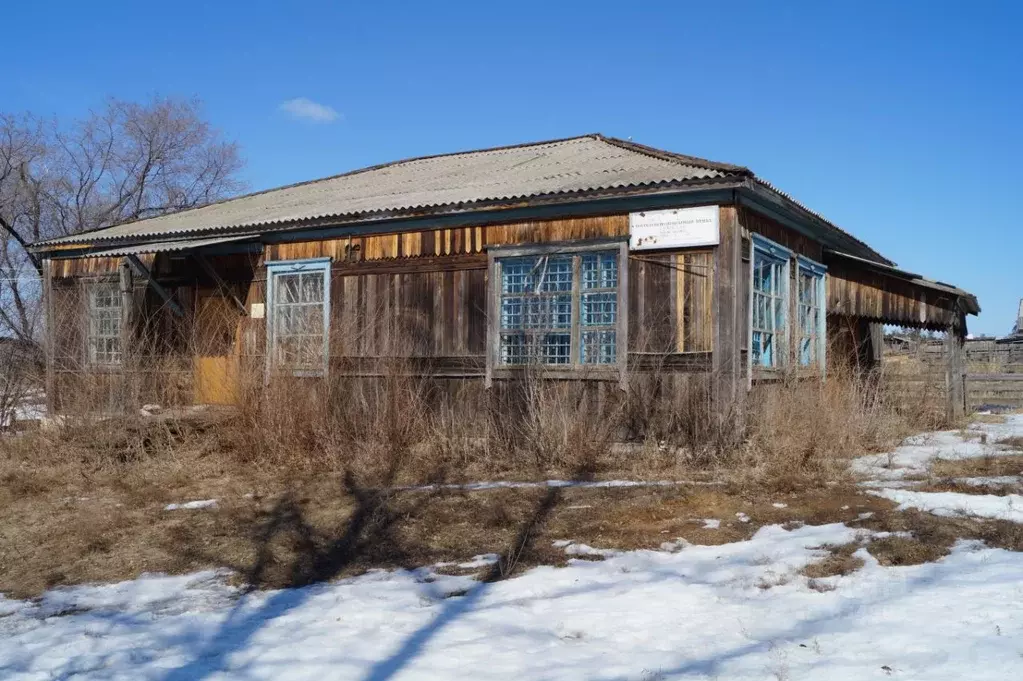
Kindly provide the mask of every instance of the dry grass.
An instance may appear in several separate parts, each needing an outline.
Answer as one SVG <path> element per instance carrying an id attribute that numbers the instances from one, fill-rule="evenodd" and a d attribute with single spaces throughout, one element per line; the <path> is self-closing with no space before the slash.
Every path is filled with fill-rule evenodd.
<path id="1" fill-rule="evenodd" d="M 1002 424 L 1006 423 L 1007 419 L 1003 414 L 973 414 L 970 419 L 972 422 L 988 424 Z"/>
<path id="2" fill-rule="evenodd" d="M 889 536 L 873 540 L 867 545 L 867 549 L 880 564 L 886 566 L 904 566 L 936 561 L 948 553 L 950 546 L 941 541 L 923 540 L 913 537 Z"/>
<path id="3" fill-rule="evenodd" d="M 998 441 L 997 444 L 1001 444 L 1010 448 L 1019 450 L 1023 450 L 1023 437 L 1017 436 L 1013 436 Z"/>
<path id="4" fill-rule="evenodd" d="M 940 517 L 914 510 L 893 513 L 879 513 L 863 522 L 864 528 L 879 531 L 910 534 L 911 541 L 902 541 L 903 537 L 893 537 L 888 540 L 875 540 L 882 542 L 873 548 L 867 547 L 882 562 L 882 555 L 894 565 L 904 565 L 936 559 L 946 554 L 956 541 L 962 539 L 979 540 L 992 547 L 1015 551 L 1023 551 L 1023 525 L 1002 520 L 990 520 L 962 517 Z"/>
<path id="5" fill-rule="evenodd" d="M 799 573 L 812 579 L 820 579 L 835 576 L 844 576 L 856 571 L 864 565 L 863 558 L 853 555 L 862 545 L 858 542 L 850 542 L 842 545 L 826 545 L 822 547 L 828 551 L 828 555 L 805 566 Z"/>
<path id="6" fill-rule="evenodd" d="M 1023 475 L 1023 455 L 991 455 L 981 457 L 958 460 L 937 459 L 932 462 L 931 471 L 934 476 L 942 478 L 990 477 L 1016 475 Z"/>

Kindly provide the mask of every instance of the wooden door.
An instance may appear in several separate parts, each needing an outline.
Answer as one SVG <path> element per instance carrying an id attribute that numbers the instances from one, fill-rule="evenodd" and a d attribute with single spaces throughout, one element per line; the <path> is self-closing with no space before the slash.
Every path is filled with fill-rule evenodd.
<path id="1" fill-rule="evenodd" d="M 239 313 L 233 301 L 226 297 L 217 294 L 206 296 L 200 295 L 197 306 L 196 337 L 197 346 L 194 353 L 194 403 L 199 404 L 236 404 L 238 399 L 238 370 L 237 333 Z"/>

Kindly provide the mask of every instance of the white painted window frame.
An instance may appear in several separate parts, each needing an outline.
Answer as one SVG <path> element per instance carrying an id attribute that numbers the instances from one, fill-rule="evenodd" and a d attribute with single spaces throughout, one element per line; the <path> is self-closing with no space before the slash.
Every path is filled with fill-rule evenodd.
<path id="1" fill-rule="evenodd" d="M 88 282 L 85 287 L 87 300 L 86 321 L 87 327 L 85 337 L 86 364 L 91 367 L 98 368 L 105 368 L 118 367 L 122 365 L 124 353 L 124 335 L 123 330 L 124 320 L 120 287 L 117 281 L 100 280 Z M 117 323 L 116 334 L 111 336 L 94 332 L 95 327 L 98 323 L 97 317 L 99 313 L 105 311 L 116 311 Z M 106 361 L 98 361 L 94 352 L 94 340 L 108 340 L 116 339 L 116 360 Z M 114 306 L 102 307 L 96 307 L 96 296 L 100 289 L 109 289 L 113 291 Z"/>
<path id="2" fill-rule="evenodd" d="M 266 283 L 266 346 L 265 375 L 267 381 L 272 374 L 283 371 L 291 375 L 309 377 L 323 377 L 327 375 L 329 363 L 331 258 L 312 258 L 290 261 L 273 261 L 265 263 L 267 274 Z M 276 281 L 280 276 L 299 274 L 309 272 L 321 272 L 323 277 L 323 299 L 322 303 L 323 321 L 323 354 L 322 365 L 316 369 L 297 369 L 288 371 L 275 365 L 277 351 L 275 338 L 277 309 L 275 294 Z"/>

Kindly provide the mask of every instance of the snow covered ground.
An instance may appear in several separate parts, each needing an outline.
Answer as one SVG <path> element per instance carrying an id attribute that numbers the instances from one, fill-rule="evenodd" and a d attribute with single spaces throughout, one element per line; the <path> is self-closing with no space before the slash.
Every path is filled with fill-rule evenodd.
<path id="1" fill-rule="evenodd" d="M 852 472 L 868 479 L 861 483 L 870 493 L 887 498 L 899 504 L 899 510 L 913 508 L 944 516 L 962 515 L 983 518 L 1001 519 L 1023 523 L 1023 495 L 1015 494 L 996 495 L 953 492 L 920 492 L 911 489 L 927 480 L 932 463 L 937 460 L 959 460 L 982 457 L 1019 454 L 1019 450 L 998 443 L 1007 437 L 1023 437 L 1023 415 L 1006 415 L 1004 423 L 974 423 L 965 431 L 949 431 L 924 434 L 910 438 L 891 453 L 862 457 L 853 461 Z M 968 486 L 995 485 L 1011 486 L 1020 483 L 1020 476 L 994 476 L 996 477 L 955 478 L 954 482 Z"/>
<path id="2" fill-rule="evenodd" d="M 852 541 L 857 533 L 841 524 L 787 530 L 765 526 L 749 541 L 717 546 L 674 545 L 671 550 L 618 553 L 600 562 L 573 560 L 568 568 L 541 567 L 509 580 L 483 586 L 466 577 L 440 576 L 429 570 L 371 573 L 355 579 L 301 589 L 243 594 L 213 571 L 181 577 L 146 577 L 125 583 L 50 591 L 37 603 L 0 600 L 0 679 L 219 680 L 426 679 L 826 679 L 835 681 L 886 678 L 929 679 L 1023 679 L 1023 555 L 964 542 L 938 563 L 901 568 L 882 568 L 862 549 L 865 567 L 847 576 L 818 580 L 813 590 L 797 570 L 822 554 L 821 544 Z"/>

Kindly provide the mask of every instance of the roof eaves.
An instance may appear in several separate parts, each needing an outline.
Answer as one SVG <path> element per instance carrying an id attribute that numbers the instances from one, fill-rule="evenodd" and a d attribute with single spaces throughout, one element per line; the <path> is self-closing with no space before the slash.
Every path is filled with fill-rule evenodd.
<path id="1" fill-rule="evenodd" d="M 780 189 L 767 180 L 754 175 L 749 179 L 793 206 L 798 210 L 816 220 L 852 242 L 867 252 L 871 254 L 879 261 L 890 266 L 895 266 L 894 262 L 879 253 L 866 243 L 838 226 L 820 213 L 810 208 L 786 192 Z"/>

